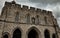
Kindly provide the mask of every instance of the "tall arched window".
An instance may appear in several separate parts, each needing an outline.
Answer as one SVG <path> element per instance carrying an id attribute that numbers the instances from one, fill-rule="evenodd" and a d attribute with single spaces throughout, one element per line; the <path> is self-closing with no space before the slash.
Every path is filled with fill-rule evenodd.
<path id="1" fill-rule="evenodd" d="M 56 38 L 56 34 L 54 34 L 53 33 L 52 38 Z"/>
<path id="2" fill-rule="evenodd" d="M 39 38 L 39 34 L 38 33 L 35 29 L 31 29 L 28 33 L 28 38 Z"/>
<path id="3" fill-rule="evenodd" d="M 36 24 L 39 24 L 39 16 L 37 14 L 36 19 Z"/>
<path id="4" fill-rule="evenodd" d="M 50 35 L 49 30 L 46 29 L 44 32 L 44 34 L 45 38 L 50 38 Z"/>
<path id="5" fill-rule="evenodd" d="M 30 23 L 30 14 L 27 14 L 26 18 L 27 16 L 27 23 Z"/>
<path id="6" fill-rule="evenodd" d="M 21 31 L 18 29 L 16 29 L 13 33 L 13 38 L 21 38 Z"/>
<path id="7" fill-rule="evenodd" d="M 32 23 L 35 24 L 35 19 L 36 18 L 32 17 Z"/>
<path id="8" fill-rule="evenodd" d="M 15 21 L 18 21 L 19 19 L 19 12 L 17 12 L 15 17 Z"/>

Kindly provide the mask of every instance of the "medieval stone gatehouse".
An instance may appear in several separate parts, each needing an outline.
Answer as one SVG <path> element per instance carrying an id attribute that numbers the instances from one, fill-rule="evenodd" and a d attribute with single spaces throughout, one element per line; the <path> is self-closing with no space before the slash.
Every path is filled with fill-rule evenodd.
<path id="1" fill-rule="evenodd" d="M 0 38 L 60 38 L 60 33 L 58 25 L 56 20 L 52 14 L 52 12 L 50 11 L 43 10 L 38 8 L 30 7 L 30 10 L 28 6 L 23 5 L 23 7 L 21 7 L 21 5 L 15 3 L 17 2 L 13 1 L 11 2 L 5 2 L 5 4 L 2 10 L 2 12 L 0 18 Z"/>

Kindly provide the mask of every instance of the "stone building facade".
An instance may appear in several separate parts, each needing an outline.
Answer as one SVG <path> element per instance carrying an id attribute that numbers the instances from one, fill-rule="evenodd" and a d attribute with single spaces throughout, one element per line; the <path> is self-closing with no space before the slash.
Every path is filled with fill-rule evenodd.
<path id="1" fill-rule="evenodd" d="M 30 7 L 24 5 L 22 6 L 19 4 L 18 4 L 14 1 L 10 2 L 5 2 L 5 4 L 3 8 L 2 7 L 2 12 L 0 18 L 0 38 L 60 38 L 60 33 L 59 28 L 57 22 L 57 21 L 52 14 L 52 13 L 53 12 L 44 10 L 37 8 L 32 7 L 28 8 Z"/>

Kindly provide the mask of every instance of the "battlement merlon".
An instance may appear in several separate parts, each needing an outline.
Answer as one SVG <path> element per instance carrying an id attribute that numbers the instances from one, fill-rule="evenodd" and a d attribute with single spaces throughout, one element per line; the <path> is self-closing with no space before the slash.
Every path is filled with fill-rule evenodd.
<path id="1" fill-rule="evenodd" d="M 24 5 L 23 5 L 22 9 L 24 9 L 28 10 L 29 9 L 28 6 Z"/>

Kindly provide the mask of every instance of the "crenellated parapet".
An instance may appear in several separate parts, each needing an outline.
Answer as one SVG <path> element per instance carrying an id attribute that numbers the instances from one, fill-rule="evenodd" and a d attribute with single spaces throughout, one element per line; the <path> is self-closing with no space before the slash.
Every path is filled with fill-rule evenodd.
<path id="1" fill-rule="evenodd" d="M 35 11 L 38 12 L 48 15 L 52 15 L 52 12 L 50 11 L 48 11 L 41 9 L 33 7 L 31 7 L 24 5 L 23 6 L 19 4 L 15 4 L 17 3 L 13 1 L 11 2 L 5 2 L 5 6 L 10 7 L 14 7 L 19 9 L 20 8 L 23 10 Z M 22 7 L 21 8 L 21 6 L 22 6 Z M 30 9 L 29 10 L 29 8 L 30 8 Z"/>

